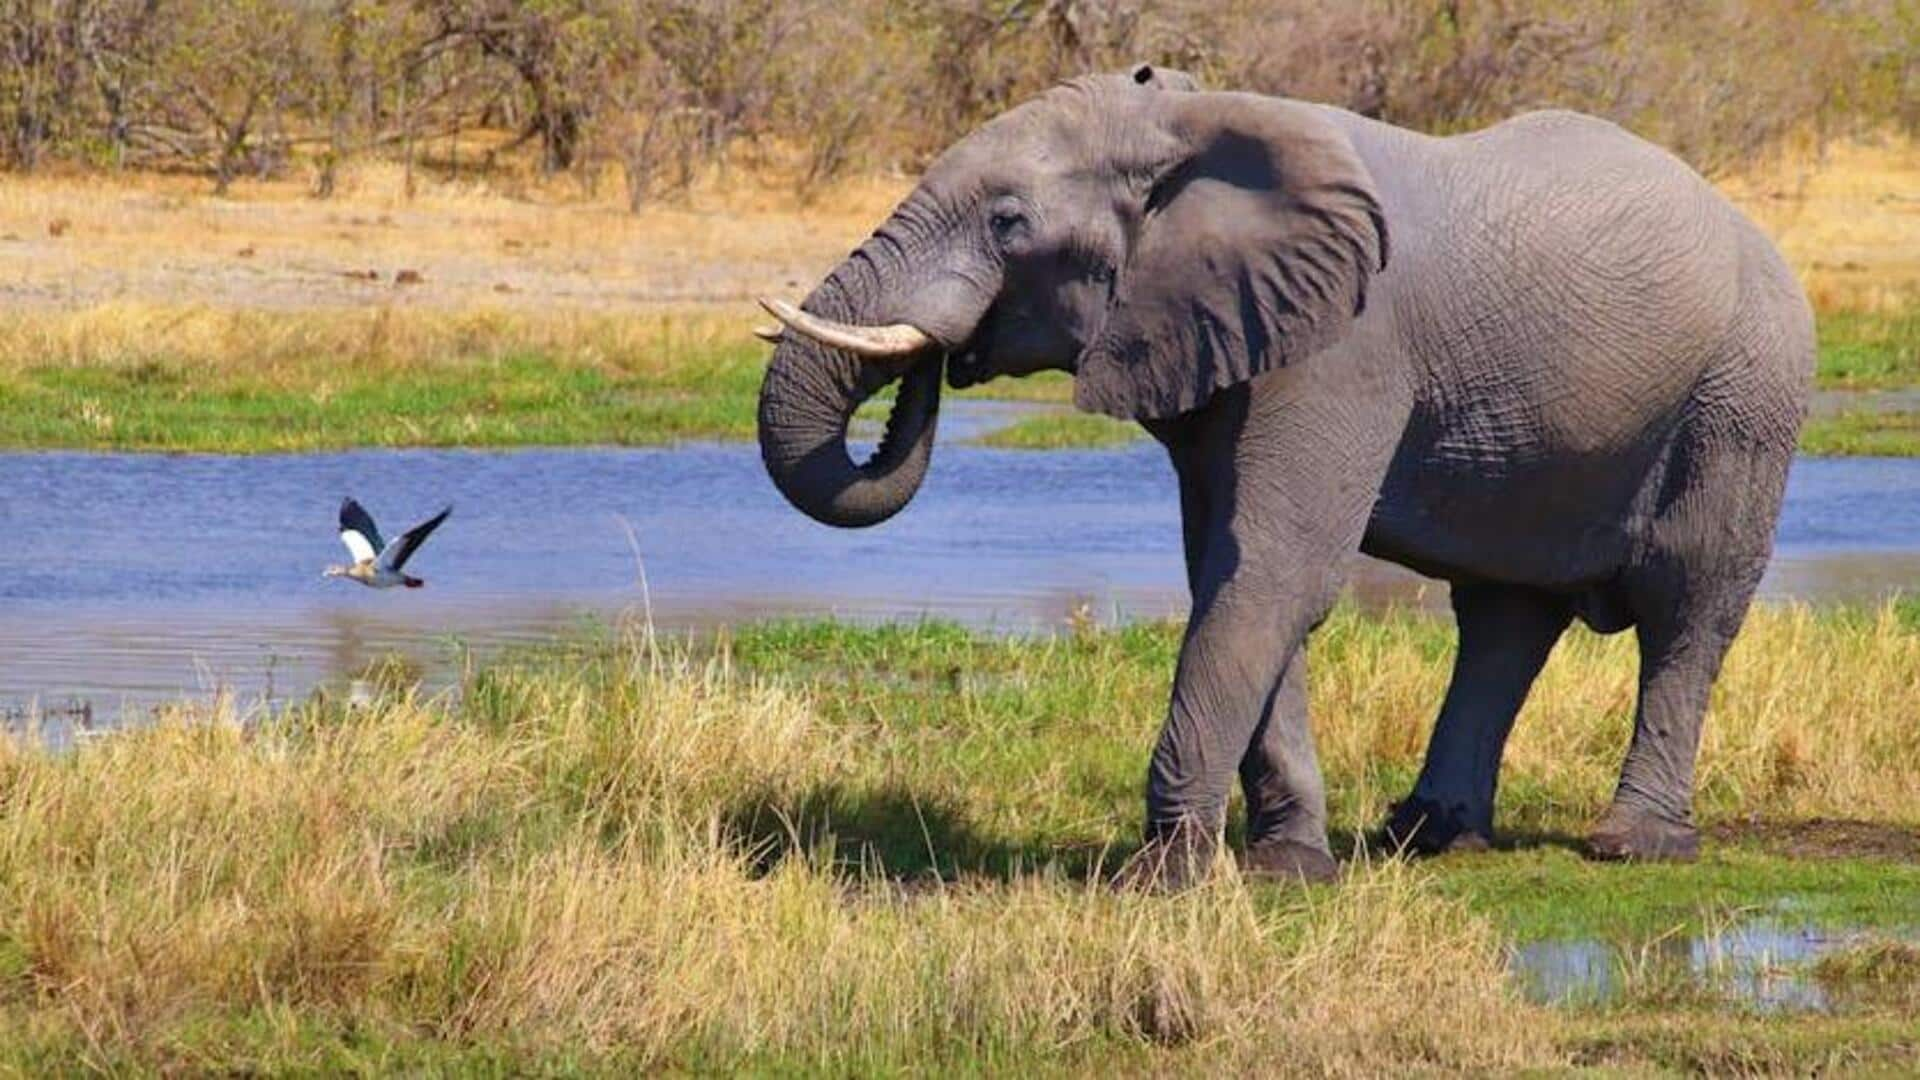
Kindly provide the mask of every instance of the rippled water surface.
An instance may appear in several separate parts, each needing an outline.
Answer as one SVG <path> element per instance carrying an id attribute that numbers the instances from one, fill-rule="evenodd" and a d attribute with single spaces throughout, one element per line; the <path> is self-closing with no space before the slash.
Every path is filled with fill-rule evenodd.
<path id="1" fill-rule="evenodd" d="M 656 623 L 670 629 L 782 614 L 905 619 L 929 614 L 1009 630 L 1059 625 L 1079 608 L 1103 620 L 1182 613 L 1185 601 L 1173 476 L 1157 446 L 1144 442 L 1113 451 L 1016 452 L 956 446 L 945 439 L 919 498 L 889 524 L 848 532 L 816 525 L 785 505 L 766 479 L 751 445 L 509 451 L 407 451 L 243 457 L 88 454 L 0 454 L 0 712 L 86 701 L 100 713 L 218 687 L 285 698 L 395 651 L 443 664 L 461 644 L 490 649 L 651 606 Z M 1804 460 L 1796 468 L 1766 594 L 1813 599 L 1873 599 L 1920 579 L 1920 461 Z M 318 577 L 323 565 L 344 558 L 333 520 L 341 496 L 356 495 L 391 534 L 451 500 L 457 511 L 409 567 L 430 582 L 424 590 L 378 592 Z M 1417 593 L 1419 578 L 1369 563 L 1360 584 L 1371 595 Z M 1444 589 L 1425 586 L 1428 601 L 1443 601 Z"/>

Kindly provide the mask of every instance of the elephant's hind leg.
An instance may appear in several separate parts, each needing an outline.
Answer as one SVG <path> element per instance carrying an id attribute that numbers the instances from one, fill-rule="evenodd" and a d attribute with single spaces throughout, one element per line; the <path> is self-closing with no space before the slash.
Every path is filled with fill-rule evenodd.
<path id="1" fill-rule="evenodd" d="M 1338 866 L 1327 846 L 1325 791 L 1308 719 L 1306 679 L 1306 646 L 1297 647 L 1271 697 L 1238 770 L 1247 806 L 1247 837 L 1243 868 L 1250 875 L 1281 880 L 1327 881 L 1337 876 Z"/>
<path id="2" fill-rule="evenodd" d="M 1487 847 L 1493 836 L 1493 812 L 1500 760 L 1515 717 L 1531 685 L 1573 615 L 1569 597 L 1522 586 L 1495 584 L 1456 584 L 1451 592 L 1460 638 L 1452 679 L 1429 744 L 1425 763 L 1412 794 L 1392 809 L 1385 830 L 1389 843 L 1423 853 Z"/>
<path id="3" fill-rule="evenodd" d="M 1664 479 L 1659 511 L 1651 524 L 1646 557 L 1624 579 L 1635 616 L 1640 655 L 1639 693 L 1632 738 L 1613 803 L 1590 837 L 1590 852 L 1598 858 L 1691 859 L 1698 853 L 1698 837 L 1691 816 L 1696 758 L 1711 686 L 1742 623 L 1769 556 L 1792 450 L 1791 428 L 1768 444 L 1740 435 L 1742 427 L 1710 412 L 1694 421 Z"/>
<path id="4" fill-rule="evenodd" d="M 1589 852 L 1597 858 L 1690 860 L 1698 854 L 1698 834 L 1691 817 L 1695 765 L 1709 692 L 1740 624 L 1764 563 L 1756 561 L 1743 571 L 1711 577 L 1733 579 L 1713 582 L 1704 595 L 1688 595 L 1689 586 L 1676 583 L 1670 587 L 1682 596 L 1678 603 L 1653 605 L 1637 625 L 1641 670 L 1633 734 L 1613 803 L 1589 838 Z"/>

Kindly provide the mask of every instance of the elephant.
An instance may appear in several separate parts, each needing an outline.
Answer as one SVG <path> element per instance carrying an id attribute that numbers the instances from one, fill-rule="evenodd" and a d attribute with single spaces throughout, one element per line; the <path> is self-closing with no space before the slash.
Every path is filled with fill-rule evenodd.
<path id="1" fill-rule="evenodd" d="M 1459 647 L 1420 772 L 1408 797 L 1387 809 L 1383 834 L 1396 847 L 1427 854 L 1489 846 L 1500 761 L 1517 712 L 1557 640 L 1576 617 L 1601 634 L 1635 630 L 1640 664 L 1632 733 L 1615 791 L 1586 841 L 1595 859 L 1694 859 L 1693 776 L 1708 694 L 1764 571 L 1809 393 L 1815 348 L 1811 309 L 1770 239 L 1680 159 L 1606 121 L 1568 111 L 1530 112 L 1466 134 L 1432 137 L 1315 102 L 1200 88 L 1189 75 L 1145 66 L 1064 83 L 993 118 L 945 150 L 880 226 L 796 306 L 764 301 L 781 320 L 757 404 L 763 466 L 792 506 L 831 526 L 873 526 L 910 501 L 929 466 L 941 389 L 1048 370 L 1069 372 L 1078 408 L 1137 422 L 1165 448 L 1177 480 L 1190 608 L 1163 727 L 1147 767 L 1144 843 L 1129 872 L 1163 886 L 1190 880 L 1218 856 L 1235 777 L 1246 796 L 1244 867 L 1250 874 L 1323 881 L 1338 874 L 1307 706 L 1306 644 L 1362 552 L 1449 583 Z M 856 406 L 898 381 L 883 439 L 866 462 L 851 459 L 845 437 Z"/>

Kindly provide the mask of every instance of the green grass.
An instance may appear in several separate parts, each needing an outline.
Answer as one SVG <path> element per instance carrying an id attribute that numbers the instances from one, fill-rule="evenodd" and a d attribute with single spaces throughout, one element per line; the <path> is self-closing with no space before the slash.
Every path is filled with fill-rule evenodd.
<path id="1" fill-rule="evenodd" d="M 1450 860 L 1440 878 L 1441 890 L 1491 918 L 1513 942 L 1572 939 L 1645 940 L 1678 929 L 1691 934 L 1710 930 L 1714 920 L 1747 915 L 1839 928 L 1864 927 L 1920 932 L 1920 866 L 1859 858 L 1793 859 L 1749 845 L 1717 844 L 1695 865 L 1638 867 L 1628 873 L 1583 859 L 1576 851 L 1553 844 Z"/>
<path id="2" fill-rule="evenodd" d="M 1840 311 L 1823 314 L 1819 320 L 1819 341 L 1818 386 L 1830 389 L 1884 389 L 1920 386 L 1920 307 L 1888 312 L 1860 312 Z"/>
<path id="3" fill-rule="evenodd" d="M 1868 456 L 1907 457 L 1920 456 L 1920 413 L 1901 411 L 1847 411 L 1831 416 L 1809 418 L 1802 432 L 1800 442 L 1802 452 L 1820 456 Z"/>
<path id="4" fill-rule="evenodd" d="M 104 308 L 77 313 L 24 315 L 0 335 L 0 449 L 99 449 L 149 451 L 282 452 L 372 446 L 656 445 L 685 440 L 750 440 L 766 349 L 741 334 L 747 316 L 705 313 L 639 317 L 366 311 L 289 313 Z M 1863 390 L 1920 384 L 1920 311 L 1886 315 L 1841 313 L 1823 317 L 1819 385 Z M 1849 414 L 1812 421 L 1802 443 L 1811 454 L 1920 454 L 1919 424 L 1911 414 Z M 980 440 L 988 446 L 1035 449 L 1109 447 L 1138 437 L 1137 429 L 1097 416 L 1065 412 L 1019 421 Z M 1058 372 L 973 387 L 960 396 L 1065 404 L 1071 401 L 1071 380 Z"/>
<path id="5" fill-rule="evenodd" d="M 759 365 L 742 351 L 722 351 L 664 375 L 582 366 L 548 355 L 521 353 L 462 362 L 433 363 L 346 380 L 337 388 L 285 383 L 239 375 L 210 381 L 166 362 L 120 369 L 35 368 L 0 386 L 0 447 L 230 452 L 280 452 L 366 446 L 502 446 L 580 444 L 658 444 L 690 439 L 750 438 Z"/>
<path id="6" fill-rule="evenodd" d="M 1123 445 L 1143 437 L 1144 433 L 1137 424 L 1121 422 L 1102 415 L 1066 412 L 1025 418 L 990 432 L 975 441 L 977 445 L 1007 449 L 1097 449 Z"/>
<path id="7" fill-rule="evenodd" d="M 1897 949 L 1837 958 L 1818 977 L 1881 987 L 1830 1015 L 1765 1015 L 1645 973 L 1619 1004 L 1560 1010 L 1526 1004 L 1502 969 L 1507 944 L 1572 937 L 1631 943 L 1711 929 L 1750 913 L 1899 933 L 1920 926 L 1920 865 L 1851 850 L 1792 855 L 1742 824 L 1848 817 L 1887 831 L 1920 824 L 1920 636 L 1911 609 L 1757 610 L 1717 687 L 1700 772 L 1699 812 L 1716 837 L 1696 866 L 1594 865 L 1570 850 L 1609 797 L 1631 713 L 1631 637 L 1572 633 L 1547 668 L 1508 750 L 1499 814 L 1505 850 L 1406 864 L 1369 845 L 1368 832 L 1412 779 L 1450 660 L 1451 628 L 1436 616 L 1338 610 L 1315 638 L 1311 692 L 1344 881 L 1305 890 L 1220 877 L 1197 892 L 1168 898 L 1112 893 L 1100 881 L 1136 844 L 1142 776 L 1179 645 L 1178 627 L 1156 624 L 1028 638 L 979 636 L 950 625 L 765 624 L 695 645 L 597 637 L 512 656 L 468 674 L 456 699 L 419 700 L 396 667 L 380 704 L 361 709 L 325 697 L 245 732 L 204 711 L 62 754 L 0 745 L 0 1070 L 152 1071 L 758 1071 L 787 1073 L 1284 1071 L 1365 1073 L 1599 1066 L 1730 1071 L 1897 1063 L 1916 1049 L 1909 1011 L 1916 967 Z"/>
<path id="8" fill-rule="evenodd" d="M 108 312 L 56 322 L 24 320 L 0 352 L 0 447 L 252 452 L 327 449 L 351 446 L 627 444 L 750 438 L 764 348 L 735 338 L 732 320 L 719 316 L 668 316 L 629 322 L 593 316 L 551 326 L 501 316 L 310 315 Z M 1821 386 L 1880 389 L 1920 381 L 1920 313 L 1894 315 L 1834 314 L 1822 320 Z M 1812 453 L 1912 454 L 1920 446 L 1910 414 L 1855 414 L 1815 420 L 1803 442 Z M 1092 416 L 1066 413 L 1027 419 L 985 437 L 986 445 L 1027 448 L 1105 446 L 1138 436 L 1132 428 Z M 1053 403 L 1070 401 L 1072 383 L 1063 375 L 1050 373 L 976 387 L 968 395 Z"/>
<path id="9" fill-rule="evenodd" d="M 0 339 L 0 449 L 54 448 L 247 452 L 331 449 L 358 446 L 477 446 L 658 443 L 690 438 L 748 438 L 765 350 L 728 334 L 726 321 L 705 314 L 634 317 L 563 315 L 538 319 L 494 312 L 364 311 L 285 313 L 108 307 L 70 314 L 23 314 Z"/>

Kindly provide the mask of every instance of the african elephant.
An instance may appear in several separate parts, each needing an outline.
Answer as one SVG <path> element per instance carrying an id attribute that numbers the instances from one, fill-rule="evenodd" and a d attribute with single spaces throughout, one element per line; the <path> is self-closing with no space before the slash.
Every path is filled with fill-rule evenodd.
<path id="1" fill-rule="evenodd" d="M 1246 792 L 1248 870 L 1320 879 L 1332 875 L 1323 786 L 1306 713 L 1304 641 L 1328 611 L 1358 550 L 1449 582 L 1460 644 L 1417 784 L 1387 815 L 1387 837 L 1422 853 L 1486 845 L 1491 838 L 1498 767 L 1516 712 L 1557 639 L 1576 616 L 1601 633 L 1635 629 L 1641 663 L 1634 728 L 1617 788 L 1588 845 L 1597 858 L 1692 858 L 1699 845 L 1690 809 L 1706 697 L 1766 564 L 1815 356 L 1811 314 L 1796 280 L 1767 238 L 1680 160 L 1602 120 L 1563 111 L 1533 112 L 1467 135 L 1434 138 L 1321 105 L 1244 93 L 1202 92 L 1184 75 L 1147 68 L 1065 84 L 994 119 L 946 150 L 886 221 L 797 308 L 769 301 L 784 323 L 758 401 L 764 467 L 792 505 L 824 523 L 858 527 L 882 521 L 910 501 L 929 464 L 943 368 L 952 387 L 1053 368 L 1071 372 L 1078 407 L 1139 422 L 1168 450 L 1178 481 L 1191 609 L 1163 729 L 1148 767 L 1144 858 L 1150 880 L 1179 882 L 1216 851 L 1235 774 Z M 902 381 L 882 444 L 865 464 L 851 461 L 844 440 L 855 407 L 893 380 Z"/>

